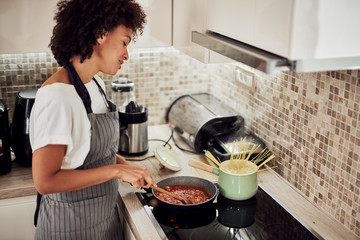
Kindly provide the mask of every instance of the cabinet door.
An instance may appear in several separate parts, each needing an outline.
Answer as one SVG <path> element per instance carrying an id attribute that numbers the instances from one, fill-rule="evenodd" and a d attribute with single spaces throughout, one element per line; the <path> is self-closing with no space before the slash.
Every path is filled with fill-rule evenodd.
<path id="1" fill-rule="evenodd" d="M 289 49 L 289 45 L 291 22 L 291 14 L 292 0 L 225 0 L 221 1 L 215 0 L 208 0 L 206 8 L 206 29 L 229 37 L 251 45 L 256 47 L 270 51 L 282 56 L 287 56 Z"/>
<path id="2" fill-rule="evenodd" d="M 208 58 L 209 53 L 208 50 L 196 44 L 192 43 L 191 38 L 191 32 L 205 30 L 204 0 L 174 0 L 173 3 L 174 4 L 173 9 L 173 45 L 174 47 L 200 61 L 204 62 L 206 58 Z"/>
<path id="3" fill-rule="evenodd" d="M 316 1 L 310 0 L 296 0 L 294 7 L 293 25 L 292 32 L 289 59 L 312 59 L 333 58 L 360 57 L 360 29 L 358 26 L 360 22 L 360 1 L 356 0 L 346 0 L 340 1 L 330 0 L 320 0 Z M 357 64 L 357 69 L 360 64 Z"/>
<path id="4" fill-rule="evenodd" d="M 235 39 L 241 39 L 242 42 L 249 43 L 253 41 L 254 37 L 254 28 L 256 19 L 255 16 L 256 0 L 224 0 L 220 1 L 216 0 L 208 0 L 205 6 L 206 12 L 206 24 L 205 29 L 227 36 L 231 37 Z"/>
<path id="5" fill-rule="evenodd" d="M 207 63 L 214 63 L 231 62 L 234 61 L 217 53 L 209 50 L 192 42 L 191 39 L 191 31 L 199 31 L 201 32 L 206 30 L 206 7 L 209 0 L 173 0 L 173 46 L 188 55 L 202 62 Z"/>
<path id="6" fill-rule="evenodd" d="M 170 0 L 138 0 L 137 2 L 142 6 L 147 16 L 147 22 L 144 29 L 143 35 L 139 36 L 135 43 L 130 44 L 129 48 L 136 48 L 159 47 L 167 47 L 171 46 L 172 17 L 172 5 Z"/>
<path id="7" fill-rule="evenodd" d="M 36 206 L 36 196 L 29 196 L 27 197 L 21 197 L 17 198 L 0 200 L 0 238 L 10 240 L 19 240 L 17 239 L 26 240 L 33 240 L 34 238 L 35 228 L 33 224 L 33 219 L 34 213 Z"/>
<path id="8" fill-rule="evenodd" d="M 253 40 L 252 44 L 255 46 L 277 54 L 281 56 L 289 56 L 290 39 L 292 26 L 292 21 L 291 20 L 292 16 L 293 0 L 256 0 L 255 3 L 256 3 L 254 11 L 251 18 L 247 21 L 252 21 L 254 30 L 253 35 Z"/>

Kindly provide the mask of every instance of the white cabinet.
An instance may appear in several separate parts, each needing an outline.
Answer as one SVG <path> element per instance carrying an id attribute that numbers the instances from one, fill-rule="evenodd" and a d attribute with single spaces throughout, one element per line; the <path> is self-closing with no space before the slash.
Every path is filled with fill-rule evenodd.
<path id="1" fill-rule="evenodd" d="M 206 29 L 232 38 L 257 47 L 268 50 L 282 56 L 286 56 L 289 49 L 290 32 L 291 22 L 290 20 L 292 4 L 292 0 L 226 0 L 222 1 L 212 0 L 208 0 L 208 4 L 205 6 L 206 12 Z"/>
<path id="2" fill-rule="evenodd" d="M 147 22 L 144 29 L 143 35 L 139 36 L 135 43 L 130 44 L 129 48 L 137 48 L 160 47 L 167 47 L 171 46 L 172 18 L 172 5 L 170 0 L 136 0 L 143 8 L 147 16 L 146 19 Z"/>
<path id="3" fill-rule="evenodd" d="M 34 238 L 35 228 L 33 224 L 34 222 L 34 214 L 36 206 L 36 196 L 29 196 L 23 197 L 15 198 L 0 200 L 0 238 L 8 240 L 33 240 Z"/>
<path id="4" fill-rule="evenodd" d="M 205 22 L 206 18 L 205 11 L 206 7 L 203 7 L 207 5 L 207 0 L 174 0 L 173 3 L 173 46 L 188 55 L 202 62 L 208 63 L 223 62 L 230 62 L 234 60 L 232 60 L 196 44 L 192 42 L 191 38 L 191 31 L 199 31 L 206 30 L 206 26 Z"/>
<path id="5" fill-rule="evenodd" d="M 360 22 L 360 15 L 358 14 L 360 7 L 360 2 L 356 0 L 347 0 L 343 1 L 333 0 L 257 0 L 226 0 L 222 1 L 214 0 L 208 0 L 206 7 L 206 29 L 210 30 L 287 58 L 294 60 L 298 59 L 321 58 L 348 57 L 360 56 L 360 48 L 358 43 L 360 40 L 360 30 L 354 24 Z"/>
<path id="6" fill-rule="evenodd" d="M 205 14 L 205 27 L 196 31 L 206 33 L 211 37 L 205 40 L 220 46 L 217 41 L 222 41 L 222 46 L 216 48 L 223 54 L 229 56 L 233 55 L 225 44 L 231 42 L 233 49 L 242 48 L 237 57 L 243 53 L 245 57 L 239 59 L 246 61 L 249 56 L 257 61 L 270 58 L 266 53 L 270 53 L 285 58 L 293 70 L 300 72 L 351 69 L 360 68 L 360 30 L 356 24 L 360 22 L 360 1 L 356 0 L 276 0 L 209 0 L 204 4 Z M 212 49 L 215 49 L 207 43 L 203 44 L 201 39 L 196 42 Z M 260 49 L 262 56 L 257 58 Z M 250 66 L 256 67 L 257 62 Z M 247 54 L 250 48 L 251 54 Z M 233 44 L 232 40 L 238 41 Z"/>

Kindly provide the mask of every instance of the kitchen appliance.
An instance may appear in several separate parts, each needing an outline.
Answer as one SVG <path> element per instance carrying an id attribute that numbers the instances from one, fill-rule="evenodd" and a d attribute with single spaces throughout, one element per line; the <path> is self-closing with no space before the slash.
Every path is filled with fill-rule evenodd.
<path id="1" fill-rule="evenodd" d="M 136 194 L 157 231 L 162 239 L 176 240 L 187 239 L 205 240 L 220 239 L 269 240 L 275 239 L 312 240 L 318 239 L 312 231 L 302 224 L 275 200 L 260 187 L 253 198 L 243 201 L 236 201 L 228 199 L 219 194 L 217 196 L 212 203 L 203 208 L 192 209 L 194 211 L 179 211 L 175 209 L 164 208 L 153 194 L 148 192 L 137 192 Z"/>
<path id="2" fill-rule="evenodd" d="M 0 175 L 6 174 L 11 171 L 11 166 L 10 139 L 10 133 L 9 124 L 8 109 L 6 105 L 3 101 L 0 100 Z"/>
<path id="3" fill-rule="evenodd" d="M 134 101 L 132 101 L 125 106 L 120 106 L 119 108 L 120 134 L 119 153 L 127 155 L 136 156 L 144 154 L 148 151 L 148 128 L 147 121 L 148 111 L 146 107 L 137 105 Z"/>
<path id="4" fill-rule="evenodd" d="M 112 90 L 111 97 L 114 104 L 119 107 L 123 106 L 127 106 L 131 101 L 136 102 L 135 91 L 135 87 L 134 82 L 125 77 L 121 77 L 111 82 L 111 88 Z"/>
<path id="5" fill-rule="evenodd" d="M 15 160 L 20 164 L 26 166 L 31 166 L 32 162 L 32 149 L 30 143 L 29 137 L 30 117 L 31 110 L 35 100 L 35 98 L 38 88 L 33 88 L 31 89 L 27 89 L 20 91 L 17 95 L 11 128 L 11 142 L 14 153 L 16 158 Z"/>
<path id="6" fill-rule="evenodd" d="M 360 69 L 360 48 L 358 43 L 360 39 L 360 31 L 352 31 L 351 25 L 355 22 L 360 22 L 358 11 L 360 7 L 360 2 L 355 0 L 337 1 L 317 0 L 272 0 L 262 1 L 244 0 L 240 1 L 228 0 L 198 0 L 189 2 L 187 8 L 184 8 L 185 2 L 180 9 L 189 9 L 193 11 L 177 11 L 177 19 L 193 19 L 185 28 L 191 37 L 192 42 L 210 50 L 210 63 L 211 61 L 211 52 L 215 52 L 250 66 L 266 73 L 271 74 L 278 70 L 290 70 L 298 72 L 311 72 L 353 69 Z M 194 6 L 198 8 L 196 19 L 192 17 Z M 331 35 L 336 31 L 341 37 L 336 38 Z M 338 9 L 342 9 L 345 15 L 337 14 Z M 180 25 L 175 22 L 174 26 Z M 253 22 L 248 20 L 253 18 Z"/>
<path id="7" fill-rule="evenodd" d="M 266 147 L 264 143 L 256 136 L 245 132 L 245 123 L 244 118 L 237 113 L 232 109 L 213 96 L 207 93 L 194 93 L 181 95 L 174 100 L 170 105 L 166 114 L 166 120 L 185 141 L 191 147 L 198 153 L 203 153 L 204 150 L 209 150 L 215 156 L 222 160 L 229 160 L 232 152 L 232 145 L 233 141 L 238 141 L 244 138 L 250 149 L 252 144 L 261 145 L 252 155 L 256 154 Z M 239 153 L 235 151 L 234 154 Z"/>

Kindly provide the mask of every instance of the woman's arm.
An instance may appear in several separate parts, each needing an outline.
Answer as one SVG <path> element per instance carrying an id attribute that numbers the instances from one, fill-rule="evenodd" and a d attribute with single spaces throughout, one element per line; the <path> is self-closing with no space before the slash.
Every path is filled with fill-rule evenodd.
<path id="1" fill-rule="evenodd" d="M 105 182 L 112 179 L 117 178 L 132 185 L 137 188 L 141 187 L 148 188 L 155 183 L 150 174 L 145 167 L 126 164 L 116 164 L 108 165 L 92 169 L 76 170 L 61 170 L 61 164 L 66 152 L 66 145 L 48 145 L 34 151 L 33 156 L 32 168 L 35 187 L 40 194 L 45 194 L 61 192 L 73 191 Z"/>

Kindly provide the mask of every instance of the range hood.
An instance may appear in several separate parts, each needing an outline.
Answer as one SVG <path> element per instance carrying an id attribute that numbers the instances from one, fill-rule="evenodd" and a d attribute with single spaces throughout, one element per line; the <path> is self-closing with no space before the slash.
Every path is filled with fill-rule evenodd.
<path id="1" fill-rule="evenodd" d="M 210 50 L 269 74 L 273 74 L 275 70 L 289 70 L 297 72 L 313 72 L 352 69 L 360 69 L 360 29 L 353 24 L 360 22 L 360 15 L 358 11 L 360 7 L 360 1 L 354 0 L 337 1 L 319 0 L 270 0 L 266 1 L 258 0 L 206 0 L 206 7 L 204 28 L 191 32 L 191 41 Z"/>
<path id="2" fill-rule="evenodd" d="M 348 69 L 360 69 L 360 57 L 331 58 L 327 59 L 311 59 L 291 60 L 244 43 L 213 32 L 208 31 L 204 34 L 193 30 L 192 35 L 192 42 L 236 61 L 243 63 L 263 72 L 270 74 L 273 74 L 275 70 L 289 70 L 297 72 L 313 72 Z"/>
<path id="3" fill-rule="evenodd" d="M 212 32 L 202 33 L 193 30 L 192 35 L 192 42 L 229 58 L 243 63 L 266 73 L 272 74 L 275 70 L 280 68 L 286 70 L 292 69 L 295 64 L 287 59 L 277 55 L 265 51 L 252 46 L 218 34 Z"/>

